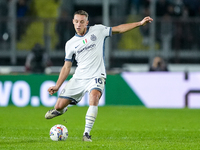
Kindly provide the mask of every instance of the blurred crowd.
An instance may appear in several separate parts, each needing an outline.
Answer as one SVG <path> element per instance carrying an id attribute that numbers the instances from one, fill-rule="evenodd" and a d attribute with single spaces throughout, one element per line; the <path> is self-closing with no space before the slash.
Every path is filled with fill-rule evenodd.
<path id="1" fill-rule="evenodd" d="M 200 16 L 200 1 L 198 0 L 156 0 L 156 16 L 161 17 L 167 15 L 174 16 L 179 17 L 177 16 L 182 16 L 185 12 L 187 9 L 189 17 Z M 151 0 L 129 0 L 128 6 L 129 4 L 130 8 L 128 10 L 132 11 L 130 12 L 132 13 L 141 14 L 143 10 L 141 9 L 145 8 L 149 8 Z"/>
<path id="2" fill-rule="evenodd" d="M 21 35 L 25 32 L 26 26 L 26 22 L 21 18 L 28 16 L 30 16 L 31 13 L 30 10 L 31 1 L 33 0 L 17 0 L 16 6 L 16 10 L 17 28 L 17 40 L 20 40 Z M 0 41 L 4 41 L 9 40 L 9 29 L 10 27 L 8 26 L 7 19 L 10 15 L 9 8 L 10 7 L 9 4 L 11 1 L 9 0 L 0 0 L 0 16 L 1 20 L 0 29 Z M 8 36 L 5 36 L 6 35 Z"/>
<path id="3" fill-rule="evenodd" d="M 171 46 L 166 48 L 178 49 L 185 49 L 200 48 L 199 39 L 199 35 L 200 31 L 199 24 L 189 19 L 192 17 L 200 17 L 200 0 L 156 0 L 156 8 L 155 12 L 157 17 L 156 27 L 156 40 L 160 43 L 161 48 L 165 48 L 165 46 L 169 45 Z M 57 21 L 55 31 L 58 35 L 59 41 L 56 46 L 56 49 L 60 49 L 64 47 L 65 41 L 69 39 L 74 33 L 70 33 L 74 30 L 71 30 L 71 21 L 69 24 L 69 17 L 71 20 L 71 12 L 65 9 L 61 9 Z M 30 11 L 31 6 L 33 1 L 31 0 L 17 0 L 16 8 L 17 28 L 17 38 L 18 42 L 25 31 L 27 26 L 27 21 L 23 19 L 23 17 L 30 16 L 33 10 Z M 9 39 L 9 31 L 6 18 L 10 15 L 8 10 L 10 0 L 0 0 L 0 17 L 1 21 L 0 26 L 0 42 Z M 145 16 L 150 15 L 150 4 L 151 0 L 127 0 L 128 7 L 127 14 L 132 14 L 141 15 Z M 149 41 L 148 39 L 149 33 L 149 26 L 145 26 L 141 28 L 141 32 L 144 38 L 142 43 L 147 45 Z M 92 14 L 97 12 L 94 11 Z"/>
<path id="4" fill-rule="evenodd" d="M 162 50 L 190 50 L 200 50 L 200 18 L 200 0 L 156 0 L 156 5 L 155 14 L 157 18 L 155 19 L 156 27 L 155 39 L 157 45 L 157 42 Z M 63 50 L 65 45 L 66 41 L 70 39 L 74 34 L 73 24 L 71 22 L 73 15 L 75 9 L 86 8 L 86 6 L 79 5 L 75 5 L 75 1 L 71 0 L 60 0 L 64 3 L 60 6 L 56 20 L 55 25 L 54 31 L 58 38 L 57 42 L 54 46 L 55 50 Z M 31 22 L 26 18 L 31 17 L 37 16 L 37 12 L 34 12 L 33 5 L 34 0 L 16 0 L 16 17 L 17 21 L 16 24 L 17 29 L 16 38 L 17 42 L 20 42 L 22 36 L 26 31 L 27 27 Z M 2 43 L 6 42 L 9 47 L 10 33 L 11 27 L 8 19 L 11 14 L 10 10 L 9 5 L 12 0 L 0 0 L 0 49 L 5 49 Z M 150 10 L 151 0 L 126 0 L 125 9 L 122 18 L 126 18 L 126 16 L 133 15 L 139 16 L 140 18 L 146 16 L 150 16 Z M 102 7 L 91 5 L 93 6 L 87 7 L 90 15 L 90 22 L 92 26 L 94 21 L 94 23 L 99 23 L 94 19 L 98 19 L 102 12 Z M 150 45 L 150 26 L 149 24 L 140 28 L 139 27 L 143 40 L 143 45 L 148 46 Z M 111 8 L 110 13 L 113 18 L 112 14 L 116 14 L 118 13 Z M 33 58 L 32 55 L 37 51 L 32 50 L 29 58 Z M 27 70 L 31 70 L 30 67 L 27 67 L 26 65 Z M 45 69 L 40 66 L 41 70 Z M 119 2 L 118 6 L 123 2 Z M 25 64 L 31 64 L 30 62 Z M 59 0 L 54 0 L 55 2 Z M 158 62 L 158 67 L 160 64 Z"/>
<path id="5" fill-rule="evenodd" d="M 163 49 L 170 49 L 174 50 L 183 49 L 187 50 L 194 49 L 200 49 L 200 42 L 199 44 L 200 38 L 199 36 L 200 32 L 200 26 L 199 28 L 200 21 L 197 19 L 195 21 L 190 18 L 197 18 L 200 16 L 200 0 L 157 0 L 156 3 L 156 7 L 155 14 L 157 18 L 156 25 L 156 41 L 160 44 L 160 48 Z M 147 16 L 150 15 L 150 0 L 130 0 L 131 5 L 129 5 L 131 9 L 129 9 L 131 14 L 143 14 L 143 16 Z M 144 38 L 143 44 L 148 45 L 149 43 L 149 26 L 145 26 L 141 28 L 141 32 Z"/>

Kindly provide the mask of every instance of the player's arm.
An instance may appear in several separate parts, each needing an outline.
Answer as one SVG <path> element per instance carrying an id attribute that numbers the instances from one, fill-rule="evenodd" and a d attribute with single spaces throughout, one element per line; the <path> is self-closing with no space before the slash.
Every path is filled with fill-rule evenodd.
<path id="1" fill-rule="evenodd" d="M 70 61 L 65 61 L 65 62 L 60 72 L 59 77 L 57 81 L 55 86 L 50 87 L 48 90 L 49 94 L 51 95 L 57 92 L 60 87 L 64 81 L 65 81 L 68 76 L 69 75 L 72 64 L 72 62 Z"/>
<path id="2" fill-rule="evenodd" d="M 72 63 L 71 61 L 65 61 L 64 65 L 63 66 L 59 75 L 59 77 L 56 84 L 56 85 L 59 89 L 60 87 L 64 81 L 65 81 L 69 74 L 71 69 Z"/>
<path id="3" fill-rule="evenodd" d="M 153 19 L 149 17 L 145 17 L 142 21 L 138 22 L 131 23 L 123 24 L 116 26 L 112 27 L 112 34 L 121 33 L 123 33 L 133 29 L 137 27 L 146 25 L 146 24 L 151 22 L 152 20 L 153 22 Z"/>

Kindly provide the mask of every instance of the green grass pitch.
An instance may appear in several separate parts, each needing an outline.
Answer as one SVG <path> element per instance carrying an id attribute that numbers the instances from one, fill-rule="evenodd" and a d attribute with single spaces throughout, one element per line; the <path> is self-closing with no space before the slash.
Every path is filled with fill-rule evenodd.
<path id="1" fill-rule="evenodd" d="M 87 110 L 87 107 L 80 107 L 74 106 L 69 108 L 68 112 L 63 115 L 47 121 L 44 117 L 45 113 L 51 108 L 43 107 L 33 107 L 29 106 L 21 108 L 13 106 L 9 106 L 7 107 L 0 107 L 0 150 L 50 150 L 48 149 L 56 150 L 60 149 L 81 150 L 126 150 L 130 149 L 137 150 L 193 150 L 200 149 L 200 109 L 149 109 L 144 107 L 124 106 L 109 106 L 99 107 L 99 110 L 97 118 L 91 133 L 93 142 L 81 142 L 82 138 L 85 121 L 85 114 Z M 56 142 L 51 140 L 49 137 L 50 128 L 56 124 L 63 124 L 68 128 L 69 136 L 66 141 L 60 141 Z"/>

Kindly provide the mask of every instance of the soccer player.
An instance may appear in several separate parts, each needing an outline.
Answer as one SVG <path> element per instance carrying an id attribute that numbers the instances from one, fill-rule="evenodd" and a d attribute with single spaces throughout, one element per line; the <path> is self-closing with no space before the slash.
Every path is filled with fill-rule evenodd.
<path id="1" fill-rule="evenodd" d="M 65 49 L 65 61 L 63 66 L 61 70 L 57 81 L 55 86 L 49 87 L 48 91 L 50 95 L 56 93 L 62 84 L 68 76 L 72 65 L 72 62 L 74 55 L 77 62 L 77 67 L 73 76 L 68 82 L 62 91 L 58 98 L 54 108 L 48 111 L 45 116 L 46 119 L 50 119 L 55 117 L 61 115 L 67 111 L 67 106 L 70 104 L 77 104 L 82 98 L 86 92 L 89 92 L 89 107 L 86 114 L 85 121 L 85 129 L 83 135 L 83 141 L 92 141 L 91 139 L 90 132 L 94 124 L 98 111 L 98 103 L 104 89 L 105 84 L 106 80 L 106 73 L 104 61 L 104 48 L 105 38 L 111 36 L 116 33 L 123 33 L 150 22 L 154 20 L 149 17 L 145 17 L 142 21 L 133 23 L 122 24 L 117 26 L 112 27 L 108 27 L 101 25 L 88 26 L 88 13 L 82 10 L 78 10 L 74 14 L 73 22 L 76 33 L 70 40 L 66 42 Z"/>

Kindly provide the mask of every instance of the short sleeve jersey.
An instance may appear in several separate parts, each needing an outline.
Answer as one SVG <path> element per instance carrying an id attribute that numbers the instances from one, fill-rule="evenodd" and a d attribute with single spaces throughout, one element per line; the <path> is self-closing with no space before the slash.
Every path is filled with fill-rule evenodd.
<path id="1" fill-rule="evenodd" d="M 75 34 L 74 38 L 73 36 L 69 41 L 68 40 L 65 46 L 65 61 L 72 61 L 72 58 L 75 54 L 75 58 L 77 62 L 77 67 L 73 76 L 74 78 L 81 79 L 87 79 L 95 77 L 102 77 L 106 78 L 106 73 L 104 61 L 105 41 L 106 37 L 107 37 L 111 36 L 112 32 L 111 33 L 112 28 L 101 25 L 95 25 L 87 28 L 86 34 L 82 36 Z"/>

